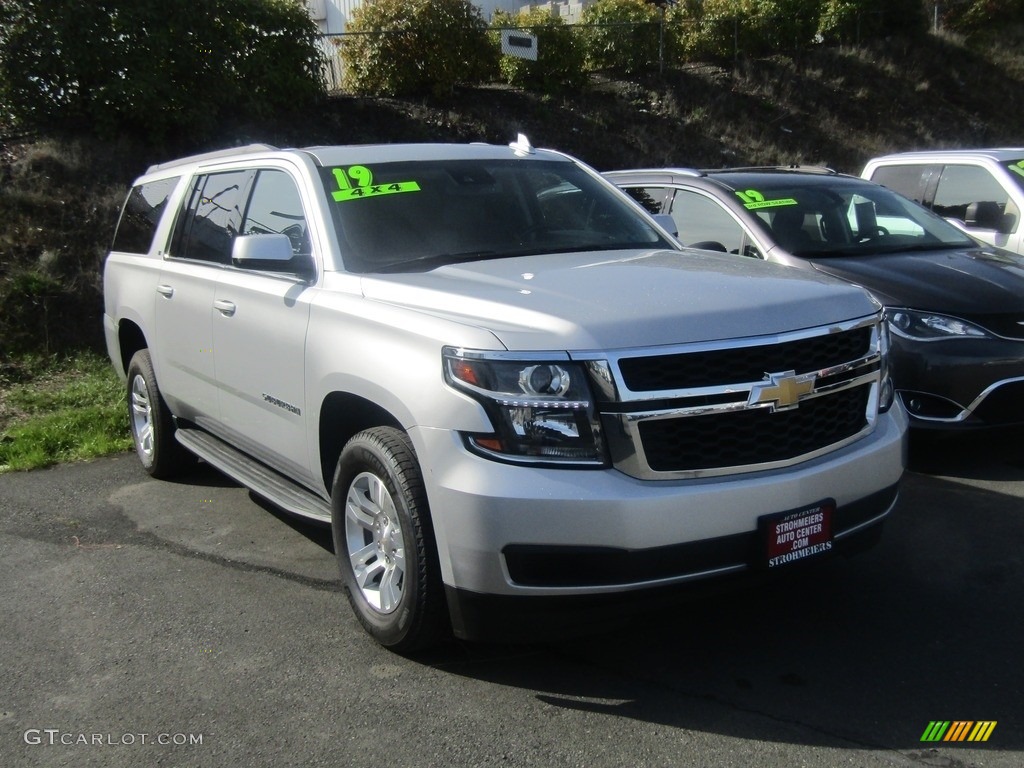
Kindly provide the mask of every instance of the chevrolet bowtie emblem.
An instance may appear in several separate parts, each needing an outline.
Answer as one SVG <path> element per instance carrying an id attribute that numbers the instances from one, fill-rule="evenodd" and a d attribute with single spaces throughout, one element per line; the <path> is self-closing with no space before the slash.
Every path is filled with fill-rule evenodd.
<path id="1" fill-rule="evenodd" d="M 810 373 L 797 376 L 793 370 L 789 372 L 765 374 L 765 381 L 754 385 L 751 390 L 747 406 L 752 407 L 766 405 L 771 406 L 774 411 L 786 410 L 798 407 L 800 398 L 814 391 L 816 373 Z"/>

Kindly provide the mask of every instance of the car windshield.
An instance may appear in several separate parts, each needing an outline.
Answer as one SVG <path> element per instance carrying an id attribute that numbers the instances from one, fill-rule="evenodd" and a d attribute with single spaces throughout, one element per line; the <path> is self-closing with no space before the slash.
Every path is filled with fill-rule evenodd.
<path id="1" fill-rule="evenodd" d="M 569 162 L 527 159 L 419 161 L 323 168 L 321 174 L 344 253 L 345 268 L 357 272 L 420 272 L 456 262 L 575 251 L 673 247 L 635 209 L 578 166 Z"/>
<path id="2" fill-rule="evenodd" d="M 803 178 L 786 177 L 758 184 L 756 188 L 737 189 L 736 194 L 755 221 L 782 248 L 796 256 L 817 257 L 884 254 L 909 251 L 972 247 L 977 244 L 966 233 L 923 207 L 883 187 L 853 179 L 823 177 Z"/>
<path id="3" fill-rule="evenodd" d="M 1006 167 L 1010 171 L 1010 175 L 1014 180 L 1018 186 L 1024 189 L 1024 159 L 1012 160 L 1005 163 Z"/>

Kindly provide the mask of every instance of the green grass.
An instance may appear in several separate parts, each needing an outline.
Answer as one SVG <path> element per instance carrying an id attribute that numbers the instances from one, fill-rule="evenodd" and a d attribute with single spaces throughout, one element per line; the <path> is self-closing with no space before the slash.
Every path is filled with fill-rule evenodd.
<path id="1" fill-rule="evenodd" d="M 82 460 L 130 449 L 132 445 L 129 429 L 124 387 L 105 358 L 93 352 L 81 352 L 58 361 L 34 356 L 25 356 L 4 364 L 0 371 L 0 472 L 34 469 L 62 462 Z"/>

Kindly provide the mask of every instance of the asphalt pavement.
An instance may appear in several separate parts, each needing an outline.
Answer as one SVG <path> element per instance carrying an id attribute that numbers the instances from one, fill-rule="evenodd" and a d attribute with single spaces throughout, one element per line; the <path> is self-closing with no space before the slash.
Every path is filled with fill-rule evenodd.
<path id="1" fill-rule="evenodd" d="M 150 480 L 131 454 L 33 472 L 0 474 L 0 766 L 531 766 L 868 766 L 1019 766 L 1024 764 L 1024 449 L 1010 438 L 947 441 L 918 452 L 880 546 L 854 558 L 838 557 L 764 585 L 660 609 L 601 636 L 534 646 L 454 644 L 408 659 L 378 648 L 359 628 L 339 589 L 329 532 L 282 514 L 207 467 L 176 483 Z M 920 741 L 931 721 L 995 721 L 986 743 Z"/>

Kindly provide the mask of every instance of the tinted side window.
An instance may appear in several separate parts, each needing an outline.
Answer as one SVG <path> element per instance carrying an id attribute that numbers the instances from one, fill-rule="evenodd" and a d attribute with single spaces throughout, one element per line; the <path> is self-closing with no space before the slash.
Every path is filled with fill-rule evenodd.
<path id="1" fill-rule="evenodd" d="M 169 197 L 181 177 L 173 177 L 135 186 L 128 195 L 115 233 L 112 250 L 133 253 L 144 254 L 150 251 L 158 224 L 165 209 Z"/>
<path id="2" fill-rule="evenodd" d="M 884 166 L 876 169 L 870 180 L 887 187 L 893 191 L 919 203 L 923 202 L 923 187 L 922 180 L 929 166 L 921 165 L 905 165 L 901 166 Z"/>
<path id="3" fill-rule="evenodd" d="M 648 188 L 640 187 L 629 187 L 622 190 L 639 203 L 651 214 L 658 214 L 666 212 L 666 192 L 665 188 L 652 187 Z"/>
<path id="4" fill-rule="evenodd" d="M 268 234 L 286 234 L 291 242 L 293 254 L 297 257 L 305 257 L 306 262 L 311 254 L 311 245 L 307 222 L 298 189 L 294 181 L 287 173 L 277 170 L 261 170 L 256 179 L 241 230 L 243 235 Z"/>
<path id="5" fill-rule="evenodd" d="M 699 193 L 685 190 L 677 190 L 672 203 L 671 215 L 678 228 L 680 241 L 687 245 L 696 245 L 705 249 L 720 250 L 743 255 L 754 255 L 749 248 L 749 241 L 742 227 L 720 203 Z"/>
<path id="6" fill-rule="evenodd" d="M 937 188 L 933 207 L 936 213 L 965 222 L 968 227 L 1009 232 L 1015 228 L 1019 213 L 1009 199 L 1008 193 L 987 169 L 975 166 L 957 165 L 948 165 L 943 169 Z M 1012 220 L 1004 218 L 1004 214 L 1010 214 Z"/>
<path id="7" fill-rule="evenodd" d="M 172 240 L 171 256 L 229 264 L 233 240 L 239 231 L 242 217 L 240 208 L 244 201 L 244 194 L 252 175 L 252 171 L 235 171 L 198 176 L 195 180 L 185 206 L 177 222 Z"/>

